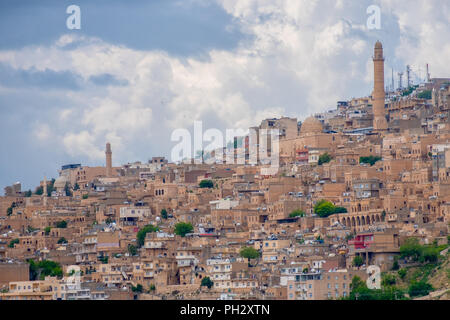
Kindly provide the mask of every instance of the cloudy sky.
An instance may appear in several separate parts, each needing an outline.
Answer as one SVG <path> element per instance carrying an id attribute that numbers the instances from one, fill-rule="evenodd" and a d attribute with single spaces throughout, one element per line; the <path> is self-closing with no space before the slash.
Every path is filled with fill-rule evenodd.
<path id="1" fill-rule="evenodd" d="M 107 140 L 113 145 L 113 166 L 134 161 L 147 161 L 150 157 L 161 155 L 170 156 L 170 150 L 176 143 L 170 141 L 171 132 L 178 128 L 192 129 L 194 119 L 203 121 L 203 129 L 247 128 L 268 117 L 291 116 L 301 120 L 310 114 L 334 108 L 337 101 L 370 94 L 372 86 L 372 50 L 376 39 L 383 42 L 386 59 L 386 80 L 390 85 L 391 67 L 396 73 L 405 69 L 406 64 L 412 65 L 415 76 L 424 78 L 427 62 L 433 77 L 450 77 L 450 2 L 439 0 L 352 0 L 145 0 L 140 1 L 96 0 L 57 0 L 51 1 L 1 0 L 0 5 L 0 188 L 21 180 L 24 189 L 34 188 L 43 176 L 56 177 L 62 164 L 104 165 L 104 147 Z M 69 30 L 66 26 L 66 8 L 73 3 L 81 8 L 81 30 Z M 381 30 L 368 30 L 366 9 L 371 3 L 381 7 Z"/>

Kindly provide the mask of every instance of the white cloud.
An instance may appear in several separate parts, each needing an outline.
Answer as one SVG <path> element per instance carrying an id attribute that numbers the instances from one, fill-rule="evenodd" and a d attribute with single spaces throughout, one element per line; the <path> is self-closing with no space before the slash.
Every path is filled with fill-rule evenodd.
<path id="1" fill-rule="evenodd" d="M 382 9 L 382 26 L 390 30 L 365 31 L 366 9 L 373 1 L 352 2 L 324 0 L 260 0 L 216 0 L 234 19 L 234 25 L 251 37 L 245 39 L 233 50 L 210 50 L 204 60 L 193 58 L 180 59 L 161 51 L 141 51 L 110 44 L 99 39 L 83 36 L 65 35 L 50 46 L 28 47 L 18 50 L 0 51 L 0 61 L 16 68 L 52 69 L 58 71 L 67 70 L 78 74 L 87 80 L 90 76 L 107 73 L 128 81 L 129 86 L 98 88 L 87 87 L 80 91 L 64 93 L 71 105 L 63 108 L 58 114 L 59 126 L 55 129 L 67 153 L 74 156 L 81 155 L 94 160 L 103 159 L 104 142 L 111 141 L 119 161 L 132 161 L 131 157 L 147 158 L 160 152 L 170 153 L 170 132 L 175 128 L 192 126 L 194 119 L 209 122 L 204 128 L 246 128 L 256 124 L 264 118 L 284 115 L 305 118 L 308 114 L 334 107 L 337 100 L 370 94 L 372 83 L 372 48 L 376 39 L 381 39 L 388 54 L 386 64 L 404 67 L 407 63 L 419 67 L 429 63 L 434 76 L 448 76 L 450 72 L 450 50 L 448 14 L 449 5 L 440 1 L 403 1 L 383 0 L 379 2 Z M 66 48 L 70 44 L 77 44 L 71 49 Z"/>
<path id="2" fill-rule="evenodd" d="M 90 159 L 96 159 L 103 158 L 104 154 L 101 149 L 96 146 L 94 142 L 94 137 L 88 131 L 84 130 L 78 133 L 69 133 L 64 136 L 63 141 L 66 150 L 69 154 L 73 156 L 77 156 L 81 155 L 86 157 Z"/>
<path id="3" fill-rule="evenodd" d="M 51 132 L 50 128 L 48 124 L 43 124 L 39 123 L 35 125 L 35 128 L 33 132 L 34 137 L 36 137 L 39 141 L 43 142 L 47 141 L 50 137 L 51 136 Z"/>

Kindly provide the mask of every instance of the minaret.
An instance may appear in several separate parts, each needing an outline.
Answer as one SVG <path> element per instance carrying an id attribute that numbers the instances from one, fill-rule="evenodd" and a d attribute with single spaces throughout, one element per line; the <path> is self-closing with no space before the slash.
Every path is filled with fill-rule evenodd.
<path id="1" fill-rule="evenodd" d="M 106 177 L 111 177 L 112 173 L 112 155 L 111 146 L 109 142 L 107 143 L 106 144 L 106 149 L 105 153 L 106 157 Z"/>
<path id="2" fill-rule="evenodd" d="M 46 176 L 44 176 L 43 187 L 43 202 L 44 206 L 47 206 L 47 181 Z"/>
<path id="3" fill-rule="evenodd" d="M 374 79 L 373 102 L 373 112 L 374 118 L 373 123 L 373 127 L 375 131 L 383 130 L 387 130 L 387 122 L 385 116 L 385 100 L 384 77 L 384 63 L 383 50 L 381 42 L 377 41 L 375 45 L 374 52 L 373 60 L 374 64 Z"/>

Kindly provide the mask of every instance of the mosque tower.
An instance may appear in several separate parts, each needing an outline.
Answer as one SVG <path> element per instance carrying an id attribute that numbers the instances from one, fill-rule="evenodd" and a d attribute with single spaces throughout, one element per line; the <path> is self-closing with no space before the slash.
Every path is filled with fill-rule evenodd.
<path id="1" fill-rule="evenodd" d="M 44 174 L 43 189 L 43 202 L 44 206 L 47 206 L 47 180 L 45 175 Z"/>
<path id="2" fill-rule="evenodd" d="M 384 65 L 383 48 L 381 42 L 377 41 L 375 45 L 374 52 L 373 60 L 374 66 L 374 88 L 372 97 L 373 99 L 373 116 L 374 114 L 373 127 L 376 132 L 377 131 L 387 130 L 387 122 L 385 116 L 385 100 L 384 77 Z"/>
<path id="3" fill-rule="evenodd" d="M 106 157 L 106 177 L 111 177 L 112 175 L 112 155 L 111 146 L 109 142 L 107 143 L 106 144 L 106 149 L 105 153 Z"/>

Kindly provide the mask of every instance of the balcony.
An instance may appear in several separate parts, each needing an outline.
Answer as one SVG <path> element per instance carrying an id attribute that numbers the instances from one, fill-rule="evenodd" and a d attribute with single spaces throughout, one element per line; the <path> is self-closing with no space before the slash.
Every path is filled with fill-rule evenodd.
<path id="1" fill-rule="evenodd" d="M 371 244 L 373 244 L 373 241 L 365 240 L 349 240 L 348 242 L 349 246 L 353 246 L 355 250 L 364 250 L 371 247 Z"/>

